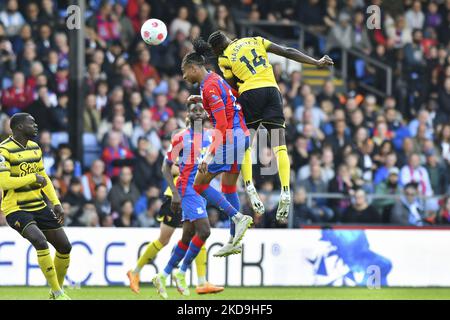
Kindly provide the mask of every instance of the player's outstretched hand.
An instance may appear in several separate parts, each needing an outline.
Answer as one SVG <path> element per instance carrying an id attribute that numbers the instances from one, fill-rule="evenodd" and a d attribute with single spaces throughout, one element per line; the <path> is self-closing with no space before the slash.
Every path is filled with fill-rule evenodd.
<path id="1" fill-rule="evenodd" d="M 205 174 L 208 172 L 208 163 L 205 161 L 204 161 L 199 165 L 198 169 L 200 173 Z"/>
<path id="2" fill-rule="evenodd" d="M 320 67 L 330 66 L 334 65 L 334 63 L 332 59 L 327 55 L 325 55 L 320 59 L 318 61 L 317 66 Z"/>
<path id="3" fill-rule="evenodd" d="M 59 204 L 54 206 L 53 211 L 55 214 L 57 218 L 60 225 L 63 225 L 64 223 L 64 211 L 63 207 Z"/>
<path id="4" fill-rule="evenodd" d="M 47 184 L 47 180 L 42 176 L 38 174 L 34 175 L 36 176 L 36 183 L 37 183 L 41 185 L 41 187 L 45 187 Z"/>
<path id="5" fill-rule="evenodd" d="M 202 101 L 202 99 L 200 95 L 190 95 L 187 100 L 188 103 L 198 103 Z"/>
<path id="6" fill-rule="evenodd" d="M 171 202 L 171 211 L 175 213 L 176 213 L 180 212 L 181 208 L 181 200 L 179 195 L 177 194 L 173 194 Z"/>

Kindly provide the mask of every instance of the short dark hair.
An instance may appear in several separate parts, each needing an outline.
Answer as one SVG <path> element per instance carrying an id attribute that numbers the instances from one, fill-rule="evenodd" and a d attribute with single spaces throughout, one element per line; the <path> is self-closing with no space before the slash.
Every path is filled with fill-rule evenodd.
<path id="1" fill-rule="evenodd" d="M 31 116 L 30 115 L 29 113 L 17 113 L 13 115 L 10 120 L 10 126 L 11 130 L 13 130 L 17 129 L 20 124 L 23 124 L 27 117 Z"/>
<path id="2" fill-rule="evenodd" d="M 414 182 L 410 182 L 408 183 L 404 186 L 404 190 L 411 188 L 414 188 L 417 192 L 418 188 L 418 183 Z"/>
<path id="3" fill-rule="evenodd" d="M 207 57 L 211 56 L 212 54 L 212 49 L 210 45 L 201 38 L 199 38 L 192 41 L 194 52 L 187 54 L 183 59 L 182 65 L 189 64 L 194 64 L 199 66 L 203 66 L 207 64 Z"/>
<path id="4" fill-rule="evenodd" d="M 208 41 L 209 45 L 216 50 L 221 50 L 225 49 L 227 40 L 227 36 L 221 31 L 219 30 L 214 32 L 209 36 Z"/>

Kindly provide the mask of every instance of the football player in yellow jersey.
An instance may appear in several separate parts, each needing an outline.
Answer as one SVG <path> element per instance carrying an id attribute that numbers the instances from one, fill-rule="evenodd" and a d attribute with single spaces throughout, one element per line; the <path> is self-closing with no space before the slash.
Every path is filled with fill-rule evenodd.
<path id="1" fill-rule="evenodd" d="M 42 157 L 42 152 L 39 146 L 31 140 L 38 135 L 38 127 L 33 117 L 26 113 L 18 113 L 12 116 L 10 123 L 12 136 L 0 143 L 0 187 L 3 191 L 2 193 L 1 210 L 6 217 L 7 224 L 17 231 L 33 245 L 37 252 L 38 262 L 43 273 L 51 288 L 50 298 L 60 300 L 71 300 L 63 291 L 63 283 L 70 261 L 71 245 L 62 227 L 64 219 L 64 212 L 51 181 L 45 172 Z M 47 242 L 52 244 L 56 251 L 54 259 L 52 260 Z M 46 201 L 51 203 L 53 210 L 48 207 Z"/>
<path id="2" fill-rule="evenodd" d="M 140 289 L 140 274 L 141 270 L 146 264 L 155 259 L 159 251 L 168 244 L 176 228 L 182 226 L 181 199 L 179 193 L 173 194 L 169 185 L 164 194 L 165 198 L 158 215 L 158 220 L 161 222 L 160 227 L 160 234 L 158 239 L 148 244 L 143 254 L 140 256 L 134 269 L 127 272 L 131 290 L 135 293 L 139 293 Z M 197 294 L 202 294 L 217 293 L 223 291 L 223 287 L 216 286 L 206 281 L 206 268 L 207 256 L 205 246 L 203 246 L 200 252 L 195 259 L 198 283 L 196 290 Z M 168 183 L 175 186 L 179 173 L 179 168 L 175 165 L 169 166 L 164 160 L 162 171 Z M 204 111 L 201 103 L 197 104 L 191 104 L 188 106 L 189 110 L 189 117 L 187 123 L 193 123 L 197 120 L 195 111 L 200 108 Z"/>
<path id="3" fill-rule="evenodd" d="M 290 163 L 285 140 L 285 121 L 283 113 L 283 101 L 268 58 L 268 52 L 302 63 L 312 64 L 321 67 L 334 65 L 332 59 L 326 55 L 317 60 L 293 48 L 286 48 L 261 37 L 254 37 L 231 40 L 222 31 L 216 31 L 209 36 L 208 41 L 218 59 L 218 64 L 227 82 L 239 92 L 238 101 L 242 107 L 247 126 L 255 133 L 262 124 L 268 131 L 273 147 L 273 151 L 277 161 L 279 175 L 282 188 L 277 214 L 277 219 L 284 222 L 289 214 L 290 198 Z M 242 166 L 242 174 L 248 195 L 255 211 L 261 214 L 264 210 L 252 182 L 252 171 L 251 152 L 248 148 Z M 252 142 L 254 137 L 253 133 Z"/>

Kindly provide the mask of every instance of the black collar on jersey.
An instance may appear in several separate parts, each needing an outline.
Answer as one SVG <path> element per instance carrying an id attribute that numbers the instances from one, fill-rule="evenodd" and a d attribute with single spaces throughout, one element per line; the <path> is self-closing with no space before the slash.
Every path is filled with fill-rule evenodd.
<path id="1" fill-rule="evenodd" d="M 25 150 L 27 149 L 27 146 L 24 146 L 13 138 L 13 136 L 10 136 L 10 140 L 14 142 L 16 144 L 21 148 Z"/>

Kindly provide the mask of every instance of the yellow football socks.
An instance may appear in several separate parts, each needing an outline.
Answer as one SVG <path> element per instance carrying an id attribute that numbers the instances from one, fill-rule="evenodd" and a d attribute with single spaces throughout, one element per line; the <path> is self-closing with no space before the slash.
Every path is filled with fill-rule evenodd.
<path id="1" fill-rule="evenodd" d="M 63 254 L 56 252 L 54 259 L 54 265 L 57 276 L 58 282 L 60 287 L 63 288 L 64 279 L 70 264 L 70 254 Z"/>
<path id="2" fill-rule="evenodd" d="M 198 285 L 201 286 L 205 284 L 206 280 L 206 272 L 207 256 L 206 247 L 204 246 L 203 245 L 200 251 L 195 259 L 197 274 L 198 281 Z"/>
<path id="3" fill-rule="evenodd" d="M 246 186 L 250 183 L 252 183 L 252 163 L 251 148 L 248 148 L 245 152 L 244 158 L 241 167 L 242 177 L 244 181 L 244 185 Z"/>
<path id="4" fill-rule="evenodd" d="M 275 147 L 272 149 L 277 160 L 277 163 L 280 181 L 282 189 L 283 190 L 289 190 L 290 184 L 290 162 L 288 154 L 286 145 L 283 145 Z"/>
<path id="5" fill-rule="evenodd" d="M 58 279 L 53 262 L 50 255 L 50 251 L 49 249 L 45 249 L 43 250 L 37 250 L 37 253 L 38 263 L 41 269 L 51 288 L 52 292 L 61 292 L 61 288 L 59 284 Z"/>
<path id="6" fill-rule="evenodd" d="M 159 240 L 155 240 L 149 244 L 148 245 L 145 251 L 139 258 L 137 262 L 137 265 L 133 272 L 135 273 L 139 273 L 144 266 L 150 261 L 154 259 L 158 253 L 164 246 Z"/>

